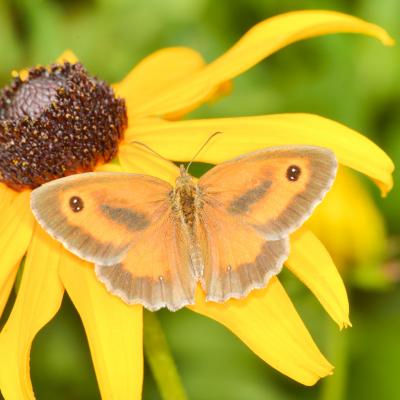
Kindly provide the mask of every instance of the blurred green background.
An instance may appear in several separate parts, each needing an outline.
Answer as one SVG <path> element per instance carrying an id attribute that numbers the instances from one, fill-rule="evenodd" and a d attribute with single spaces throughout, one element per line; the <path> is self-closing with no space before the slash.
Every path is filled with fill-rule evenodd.
<path id="1" fill-rule="evenodd" d="M 400 289 L 398 284 L 399 270 L 400 192 L 396 186 L 386 199 L 381 199 L 377 189 L 365 180 L 361 181 L 384 217 L 387 233 L 387 248 L 373 264 L 379 278 L 363 285 L 362 269 L 357 272 L 361 279 L 347 279 L 353 328 L 340 332 L 308 291 L 288 273 L 283 274 L 284 283 L 301 315 L 321 349 L 336 366 L 336 373 L 311 388 L 304 387 L 279 374 L 260 360 L 226 329 L 214 322 L 185 310 L 176 313 L 160 312 L 159 315 L 190 399 L 198 400 L 325 399 L 400 399 Z M 254 24 L 268 17 L 292 10 L 321 8 L 346 12 L 381 25 L 399 42 L 400 38 L 400 2 L 396 0 L 246 0 L 222 1 L 200 0 L 80 0 L 0 0 L 0 84 L 9 82 L 11 70 L 33 65 L 50 63 L 67 48 L 72 49 L 91 72 L 110 82 L 121 80 L 140 59 L 159 48 L 170 46 L 189 46 L 201 52 L 208 62 L 220 55 Z M 235 80 L 232 95 L 214 104 L 205 106 L 191 115 L 197 117 L 234 116 L 291 112 L 306 112 L 318 114 L 341 122 L 365 134 L 382 147 L 400 165 L 400 47 L 386 48 L 373 39 L 354 35 L 338 34 L 305 41 L 286 48 Z M 38 399 L 98 399 L 99 394 L 84 333 L 78 315 L 69 301 L 65 299 L 61 312 L 38 336 L 34 343 L 31 362 L 33 383 Z M 144 399 L 159 399 L 158 392 L 150 372 L 146 367 Z M 345 266 L 349 269 L 359 267 L 356 260 Z M 398 170 L 394 180 L 400 183 Z M 352 276 L 344 270 L 344 277 Z"/>

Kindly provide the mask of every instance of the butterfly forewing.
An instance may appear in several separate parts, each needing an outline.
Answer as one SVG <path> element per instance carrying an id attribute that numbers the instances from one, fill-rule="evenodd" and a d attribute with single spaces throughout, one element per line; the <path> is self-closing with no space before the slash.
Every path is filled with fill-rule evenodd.
<path id="1" fill-rule="evenodd" d="M 168 194 L 173 189 L 168 183 L 152 177 L 125 173 L 105 173 L 97 173 L 79 174 L 53 181 L 34 190 L 31 197 L 31 206 L 33 212 L 44 229 L 73 253 L 86 260 L 104 265 L 115 264 L 124 258 L 128 250 L 152 225 L 154 221 L 158 220 L 168 204 Z"/>
<path id="2" fill-rule="evenodd" d="M 331 186 L 336 174 L 337 162 L 332 151 L 323 148 L 307 146 L 289 146 L 285 147 L 276 147 L 255 152 L 221 164 L 212 169 L 201 178 L 199 182 L 200 188 L 230 215 L 238 217 L 258 230 L 266 239 L 275 240 L 284 238 L 300 226 L 309 216 Z"/>

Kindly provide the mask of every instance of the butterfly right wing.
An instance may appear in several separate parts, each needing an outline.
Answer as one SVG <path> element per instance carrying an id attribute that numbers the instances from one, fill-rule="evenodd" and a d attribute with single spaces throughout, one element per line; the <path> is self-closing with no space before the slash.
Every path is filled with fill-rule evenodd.
<path id="1" fill-rule="evenodd" d="M 31 199 L 32 210 L 39 222 L 50 235 L 62 242 L 67 249 L 82 258 L 95 263 L 96 274 L 109 290 L 123 299 L 126 303 L 139 303 L 153 311 L 165 306 L 173 310 L 194 302 L 195 280 L 192 273 L 188 244 L 181 231 L 181 226 L 172 214 L 169 194 L 173 187 L 166 182 L 149 176 L 121 173 L 108 173 L 104 172 L 75 175 L 50 182 L 33 191 Z M 75 213 L 71 208 L 71 200 L 78 196 L 84 206 Z"/>

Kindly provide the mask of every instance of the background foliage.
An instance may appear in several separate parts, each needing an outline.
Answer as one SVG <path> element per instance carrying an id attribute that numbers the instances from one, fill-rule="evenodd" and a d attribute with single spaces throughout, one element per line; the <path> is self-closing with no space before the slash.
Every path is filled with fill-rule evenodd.
<path id="1" fill-rule="evenodd" d="M 400 398 L 398 378 L 400 367 L 400 290 L 395 278 L 399 277 L 400 193 L 398 187 L 384 200 L 380 199 L 377 189 L 363 181 L 385 218 L 389 240 L 388 249 L 376 266 L 389 283 L 363 287 L 352 281 L 348 282 L 353 328 L 340 333 L 321 309 L 315 298 L 288 274 L 284 275 L 285 285 L 318 344 L 336 366 L 336 374 L 311 388 L 305 388 L 272 370 L 220 325 L 185 310 L 177 313 L 161 312 L 160 316 L 190 399 L 206 400 L 277 399 L 391 399 Z M 2 85 L 9 81 L 11 70 L 31 65 L 51 63 L 65 48 L 71 48 L 91 72 L 110 82 L 118 81 L 144 56 L 162 47 L 179 45 L 197 48 L 209 62 L 221 54 L 255 23 L 276 14 L 297 9 L 328 9 L 346 12 L 382 25 L 399 43 L 400 39 L 400 2 L 396 0 L 236 0 L 232 1 L 186 0 L 0 0 L 0 81 Z M 400 47 L 385 48 L 372 39 L 350 35 L 333 35 L 302 42 L 281 51 L 236 80 L 233 95 L 217 103 L 203 107 L 195 113 L 197 117 L 234 116 L 289 112 L 311 112 L 336 120 L 364 133 L 385 149 L 399 166 L 400 162 Z M 33 381 L 38 399 L 98 399 L 99 395 L 85 337 L 78 316 L 67 298 L 62 310 L 35 340 L 31 361 Z M 157 400 L 158 394 L 150 373 L 146 370 L 144 398 Z M 400 184 L 399 169 L 394 179 Z"/>

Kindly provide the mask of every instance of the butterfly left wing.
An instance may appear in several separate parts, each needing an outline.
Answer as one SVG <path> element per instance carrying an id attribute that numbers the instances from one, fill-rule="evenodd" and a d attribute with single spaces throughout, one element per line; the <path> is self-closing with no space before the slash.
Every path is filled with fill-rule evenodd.
<path id="1" fill-rule="evenodd" d="M 280 272 L 282 265 L 289 253 L 288 235 L 300 226 L 310 215 L 315 206 L 319 203 L 333 182 L 336 172 L 337 163 L 333 153 L 327 149 L 309 146 L 287 146 L 269 148 L 242 156 L 214 167 L 201 178 L 198 184 L 203 203 L 200 211 L 197 236 L 205 257 L 203 277 L 203 284 L 208 300 L 223 301 L 231 297 L 244 297 L 251 289 L 264 287 L 271 276 Z"/>

